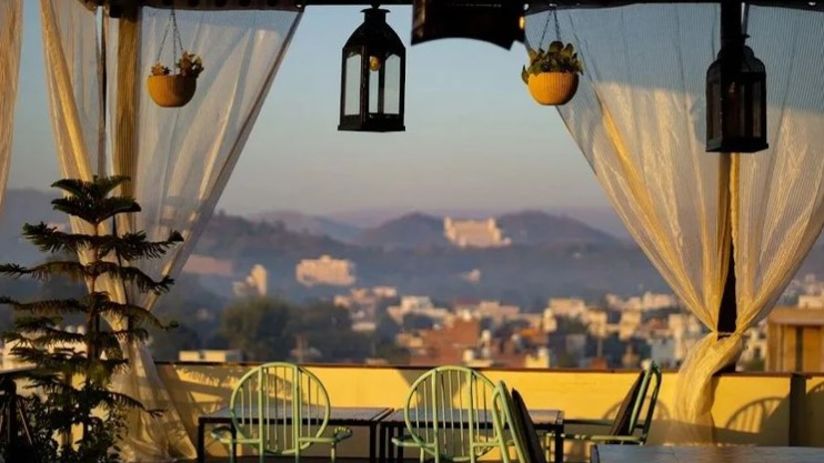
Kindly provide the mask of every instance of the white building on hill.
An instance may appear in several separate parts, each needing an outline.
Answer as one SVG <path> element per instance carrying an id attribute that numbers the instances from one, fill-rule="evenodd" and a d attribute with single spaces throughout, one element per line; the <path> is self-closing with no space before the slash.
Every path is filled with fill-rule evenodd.
<path id="1" fill-rule="evenodd" d="M 462 248 L 471 247 L 481 248 L 498 247 L 503 247 L 511 244 L 511 240 L 503 236 L 503 232 L 497 225 L 496 220 L 492 218 L 484 220 L 458 220 L 447 217 L 444 220 L 444 236 L 452 243 L 457 246 Z"/>

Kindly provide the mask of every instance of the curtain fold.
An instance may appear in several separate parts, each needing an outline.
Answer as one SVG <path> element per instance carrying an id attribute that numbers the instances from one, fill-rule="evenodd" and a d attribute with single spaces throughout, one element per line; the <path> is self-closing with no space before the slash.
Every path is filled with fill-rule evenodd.
<path id="1" fill-rule="evenodd" d="M 824 41 L 824 13 L 769 7 L 751 7 L 749 18 L 749 43 L 767 67 L 768 99 L 768 150 L 750 155 L 736 155 L 735 173 L 738 180 L 735 184 L 734 237 L 737 285 L 737 332 L 741 334 L 765 318 L 775 305 L 821 233 L 824 221 L 824 94 L 821 90 L 824 86 L 824 49 L 820 46 Z"/>
<path id="2" fill-rule="evenodd" d="M 97 166 L 109 166 L 108 174 L 123 174 L 133 178 L 121 193 L 132 194 L 142 207 L 142 212 L 116 220 L 118 232 L 144 230 L 150 240 L 165 240 L 174 229 L 183 235 L 185 242 L 161 259 L 130 263 L 157 279 L 178 274 L 207 223 L 251 131 L 302 13 L 294 10 L 238 11 L 177 11 L 176 16 L 184 48 L 201 55 L 206 69 L 198 80 L 198 89 L 191 103 L 179 109 L 160 108 L 152 102 L 145 89 L 145 80 L 158 57 L 170 68 L 174 61 L 169 45 L 163 55 L 159 48 L 171 10 L 144 8 L 135 16 L 104 20 L 106 79 L 108 83 L 108 134 L 98 118 L 103 99 L 97 74 L 101 56 L 96 15 L 72 2 L 41 0 L 49 86 L 60 163 L 65 176 L 90 179 Z M 144 413 L 130 414 L 123 455 L 128 461 L 162 461 L 172 457 L 195 458 L 195 450 L 167 393 L 146 345 L 132 344 L 123 346 L 130 360 L 130 370 L 114 379 L 116 389 L 140 400 L 149 408 L 166 411 L 156 419 Z M 152 309 L 159 298 L 117 281 L 108 281 L 106 287 L 114 299 Z M 109 162 L 99 162 L 100 146 L 108 151 Z M 126 321 L 109 320 L 115 330 Z"/>
<path id="3" fill-rule="evenodd" d="M 704 441 L 712 438 L 713 375 L 737 360 L 744 346 L 744 333 L 769 313 L 820 233 L 824 222 L 824 118 L 824 77 L 819 66 L 824 59 L 822 13 L 770 7 L 752 7 L 749 16 L 749 44 L 768 67 L 769 150 L 755 154 L 705 153 L 705 71 L 718 53 L 719 42 L 719 24 L 718 5 L 640 5 L 594 10 L 565 10 L 558 13 L 560 38 L 576 45 L 586 68 L 577 96 L 558 111 L 631 235 L 689 310 L 704 324 L 710 333 L 692 348 L 679 372 L 673 416 L 676 421 L 668 436 L 669 441 Z M 716 333 L 718 315 L 732 243 L 734 249 L 737 311 L 737 324 L 735 333 Z M 556 39 L 550 13 L 530 16 L 526 30 L 534 45 L 548 27 L 546 42 Z"/>
<path id="4" fill-rule="evenodd" d="M 718 6 L 700 5 L 658 5 L 603 9 L 558 11 L 560 38 L 575 45 L 585 67 L 578 93 L 570 103 L 558 108 L 561 117 L 589 163 L 610 202 L 636 242 L 684 304 L 712 332 L 716 325 L 728 268 L 729 246 L 729 155 L 707 155 L 704 148 L 704 72 L 718 49 L 718 37 L 705 32 L 718 24 Z M 675 415 L 690 422 L 700 422 L 709 430 L 708 410 L 711 402 L 706 393 L 713 373 L 724 365 L 726 348 L 712 355 L 717 336 L 711 332 L 693 348 L 683 370 L 690 383 L 679 381 L 678 394 L 683 411 L 698 412 L 690 417 Z M 534 48 L 548 27 L 543 47 L 557 39 L 549 13 L 529 17 L 526 31 Z"/>
<path id="5" fill-rule="evenodd" d="M 22 25 L 22 0 L 0 0 L 0 209 L 4 201 L 11 155 L 14 120 L 14 111 L 17 95 L 19 72 Z"/>

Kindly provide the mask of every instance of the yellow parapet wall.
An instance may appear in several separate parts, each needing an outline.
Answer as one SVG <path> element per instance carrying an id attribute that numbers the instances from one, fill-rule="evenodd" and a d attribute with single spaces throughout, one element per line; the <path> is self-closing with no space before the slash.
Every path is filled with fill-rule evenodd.
<path id="1" fill-rule="evenodd" d="M 712 410 L 715 426 L 713 433 L 719 443 L 761 445 L 784 445 L 795 444 L 824 446 L 824 376 L 797 377 L 803 387 L 794 399 L 797 412 L 791 414 L 791 374 L 729 374 L 719 376 L 715 382 L 716 401 Z M 638 372 L 629 371 L 530 370 L 483 369 L 484 374 L 494 381 L 503 380 L 521 392 L 530 407 L 562 409 L 568 418 L 607 418 L 613 416 Z M 193 442 L 196 438 L 198 416 L 227 406 L 234 383 L 254 364 L 160 363 L 159 372 Z M 385 407 L 401 408 L 409 386 L 425 369 L 405 367 L 314 365 L 308 367 L 325 384 L 334 406 Z M 651 444 L 666 442 L 669 427 L 676 373 L 664 373 L 663 384 L 650 440 Z M 341 448 L 341 456 L 365 456 L 365 430 L 356 430 L 356 437 Z M 225 454 L 225 448 L 207 438 L 207 450 L 213 454 Z M 791 430 L 797 430 L 797 436 L 791 436 Z"/>

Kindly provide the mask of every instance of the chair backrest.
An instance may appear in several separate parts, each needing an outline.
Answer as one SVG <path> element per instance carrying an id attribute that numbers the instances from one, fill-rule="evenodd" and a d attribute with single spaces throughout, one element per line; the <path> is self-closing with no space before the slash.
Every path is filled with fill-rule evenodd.
<path id="1" fill-rule="evenodd" d="M 643 371 L 638 376 L 622 402 L 609 433 L 610 435 L 621 436 L 632 435 L 640 422 L 642 442 L 646 440 L 651 424 L 661 384 L 661 370 L 654 362 Z M 646 404 L 646 411 L 645 419 L 641 422 L 640 418 Z M 652 384 L 652 392 L 649 391 Z"/>
<path id="2" fill-rule="evenodd" d="M 481 374 L 471 369 L 458 366 L 446 366 L 433 369 L 425 373 L 412 384 L 404 408 L 404 418 L 411 438 L 432 457 L 437 453 L 440 457 L 453 461 L 472 461 L 500 445 L 501 434 L 493 419 L 493 404 L 495 389 L 491 381 Z"/>
<path id="3" fill-rule="evenodd" d="M 547 463 L 546 456 L 540 443 L 537 431 L 531 418 L 527 407 L 522 397 L 518 391 L 514 389 L 512 391 L 512 398 L 514 409 L 514 419 L 524 434 L 528 461 L 534 463 Z"/>
<path id="4" fill-rule="evenodd" d="M 493 408 L 496 427 L 501 430 L 502 435 L 504 428 L 508 430 L 511 436 L 511 441 L 516 451 L 516 455 L 518 463 L 540 463 L 533 460 L 529 449 L 527 425 L 521 418 L 519 409 L 515 402 L 506 385 L 503 381 L 499 381 L 495 387 L 495 394 L 493 402 Z M 501 453 L 503 463 L 509 463 L 510 459 L 508 445 L 509 440 L 504 438 Z"/>
<path id="5" fill-rule="evenodd" d="M 660 368 L 656 363 L 652 362 L 646 371 L 649 378 L 647 386 L 647 391 L 649 388 L 649 382 L 654 381 L 651 392 L 648 396 L 647 407 L 643 422 L 641 424 L 641 442 L 645 443 L 650 431 L 653 418 L 662 382 L 662 373 Z M 641 414 L 643 403 L 638 407 L 638 415 Z M 637 419 L 633 426 L 637 428 L 638 424 Z M 644 400 L 642 395 L 641 400 Z"/>
<path id="6" fill-rule="evenodd" d="M 251 370 L 242 377 L 232 393 L 230 401 L 230 410 L 232 422 L 240 438 L 254 441 L 260 453 L 288 455 L 298 453 L 312 444 L 306 438 L 320 437 L 324 432 L 328 424 L 330 412 L 330 403 L 327 391 L 314 374 L 296 365 L 282 362 L 263 364 Z"/>

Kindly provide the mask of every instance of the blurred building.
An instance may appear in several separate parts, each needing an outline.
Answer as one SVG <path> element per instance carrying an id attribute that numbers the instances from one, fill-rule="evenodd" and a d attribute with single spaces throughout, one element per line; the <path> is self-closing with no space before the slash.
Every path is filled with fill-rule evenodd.
<path id="1" fill-rule="evenodd" d="M 550 298 L 548 301 L 547 309 L 551 309 L 553 315 L 557 317 L 577 318 L 580 319 L 584 314 L 587 308 L 585 301 L 577 298 Z"/>
<path id="2" fill-rule="evenodd" d="M 303 259 L 296 267 L 296 280 L 301 284 L 305 286 L 327 285 L 332 286 L 349 286 L 355 284 L 356 280 L 356 268 L 354 263 L 345 259 L 337 259 L 324 255 L 317 259 Z"/>
<path id="3" fill-rule="evenodd" d="M 766 370 L 776 372 L 792 372 L 796 371 L 813 372 L 819 372 L 824 371 L 824 310 L 820 309 L 785 307 L 776 307 L 769 315 L 767 321 L 767 345 Z"/>
<path id="4" fill-rule="evenodd" d="M 403 296 L 400 301 L 400 304 L 396 306 L 391 306 L 387 308 L 387 313 L 392 320 L 401 325 L 405 316 L 410 315 L 416 315 L 428 317 L 437 323 L 442 323 L 447 319 L 452 317 L 451 311 L 445 308 L 435 307 L 431 299 L 425 296 Z"/>
<path id="5" fill-rule="evenodd" d="M 264 266 L 258 264 L 253 266 L 250 272 L 243 281 L 237 281 L 233 283 L 233 292 L 236 297 L 265 297 L 268 293 L 268 272 Z"/>
<path id="6" fill-rule="evenodd" d="M 187 260 L 182 271 L 184 273 L 213 276 L 230 277 L 235 276 L 233 262 L 229 260 L 221 259 L 203 255 L 191 254 Z"/>
<path id="7" fill-rule="evenodd" d="M 457 246 L 462 248 L 471 247 L 481 248 L 500 247 L 511 245 L 511 240 L 503 236 L 503 232 L 497 225 L 497 221 L 493 218 L 482 220 L 458 220 L 447 217 L 444 220 L 444 236 L 452 243 Z"/>
<path id="8" fill-rule="evenodd" d="M 373 331 L 376 326 L 376 317 L 379 309 L 390 300 L 395 299 L 398 293 L 396 288 L 385 286 L 378 286 L 370 288 L 354 288 L 350 290 L 348 294 L 336 295 L 333 300 L 334 305 L 348 310 L 353 324 L 353 330 L 358 331 Z"/>
<path id="9" fill-rule="evenodd" d="M 632 310 L 647 311 L 678 307 L 679 303 L 678 299 L 672 294 L 665 294 L 646 292 L 643 295 L 630 297 L 625 299 L 615 294 L 606 294 L 605 299 L 608 309 L 615 310 Z"/>
<path id="10" fill-rule="evenodd" d="M 179 361 L 184 362 L 214 362 L 218 363 L 235 362 L 239 362 L 244 359 L 240 350 L 233 349 L 231 350 L 196 350 L 180 351 L 178 354 Z"/>

